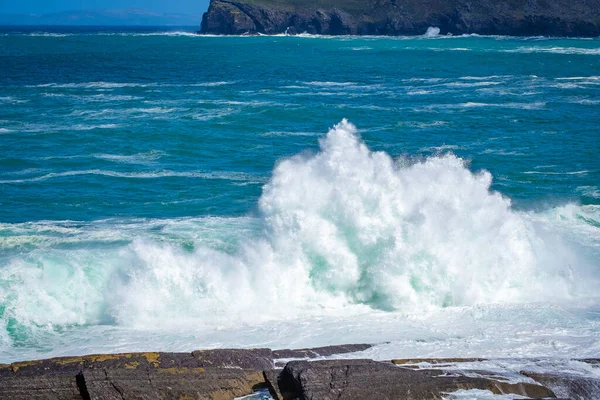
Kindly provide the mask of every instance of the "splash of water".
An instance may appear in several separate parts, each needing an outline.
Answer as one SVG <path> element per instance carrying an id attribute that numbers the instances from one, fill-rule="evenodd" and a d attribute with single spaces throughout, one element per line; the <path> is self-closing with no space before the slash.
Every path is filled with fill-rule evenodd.
<path id="1" fill-rule="evenodd" d="M 471 172 L 467 162 L 449 153 L 414 162 L 395 160 L 385 152 L 373 152 L 361 140 L 352 124 L 344 120 L 321 138 L 319 152 L 295 156 L 278 163 L 259 201 L 259 219 L 218 219 L 218 227 L 192 220 L 151 221 L 123 224 L 100 222 L 82 226 L 39 224 L 4 225 L 0 227 L 4 265 L 0 270 L 0 340 L 5 344 L 29 339 L 37 332 L 47 332 L 73 325 L 113 324 L 122 326 L 157 327 L 167 322 L 188 325 L 236 323 L 330 313 L 346 315 L 371 309 L 410 312 L 441 307 L 495 303 L 526 303 L 586 296 L 585 260 L 549 227 L 547 216 L 514 211 L 509 199 L 489 189 L 493 178 L 488 171 Z M 569 207 L 567 215 L 581 214 Z"/>

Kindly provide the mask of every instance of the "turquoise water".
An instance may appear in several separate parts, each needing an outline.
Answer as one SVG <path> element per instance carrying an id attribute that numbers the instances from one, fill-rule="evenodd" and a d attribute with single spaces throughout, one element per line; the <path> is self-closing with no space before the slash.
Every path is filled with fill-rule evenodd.
<path id="1" fill-rule="evenodd" d="M 489 324 L 458 335 L 463 344 L 485 331 L 481 346 L 456 351 L 505 355 L 508 350 L 528 355 L 577 354 L 584 356 L 600 349 L 597 299 L 600 247 L 600 39 L 469 37 L 364 38 L 350 37 L 200 37 L 184 31 L 2 29 L 0 33 L 0 350 L 0 361 L 99 351 L 191 349 L 199 347 L 338 343 L 354 340 L 398 341 L 401 355 L 451 353 L 458 345 L 424 348 L 415 343 L 434 332 L 443 337 L 457 318 L 491 319 Z M 505 318 L 531 332 L 523 342 L 496 327 Z M 413 322 L 422 313 L 450 321 L 446 327 L 428 330 L 429 322 Z M 340 337 L 338 327 L 351 326 L 359 333 Z M 397 324 L 418 324 L 411 332 L 398 333 Z M 546 326 L 554 343 L 539 344 Z M 379 330 L 369 329 L 368 318 L 376 318 Z"/>

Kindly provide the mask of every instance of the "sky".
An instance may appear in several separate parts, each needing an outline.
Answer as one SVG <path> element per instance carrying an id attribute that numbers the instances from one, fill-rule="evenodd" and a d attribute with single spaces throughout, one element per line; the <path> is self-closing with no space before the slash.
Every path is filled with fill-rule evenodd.
<path id="1" fill-rule="evenodd" d="M 138 8 L 156 12 L 167 13 L 201 14 L 208 8 L 209 0 L 52 0 L 22 0 L 16 1 L 4 0 L 0 0 L 0 13 L 37 14 L 55 13 L 65 11 L 99 9 L 119 9 Z"/>

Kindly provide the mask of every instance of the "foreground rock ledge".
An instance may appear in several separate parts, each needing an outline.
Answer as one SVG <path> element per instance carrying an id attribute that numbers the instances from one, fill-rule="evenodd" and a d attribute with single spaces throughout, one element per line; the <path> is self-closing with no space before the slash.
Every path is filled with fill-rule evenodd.
<path id="1" fill-rule="evenodd" d="M 429 27 L 438 27 L 443 35 L 450 33 L 455 35 L 466 34 L 526 36 L 600 36 L 600 0 L 454 0 L 436 1 L 402 0 L 211 0 L 209 8 L 203 17 L 200 34 L 296 34 L 303 33 L 329 35 L 423 35 Z"/>
<path id="2" fill-rule="evenodd" d="M 313 360 L 319 357 L 329 357 L 368 349 L 371 345 L 359 344 L 295 350 L 246 349 L 222 349 L 181 353 L 157 352 L 95 355 L 57 358 L 0 365 L 0 399 L 201 399 L 226 400 L 251 394 L 260 389 L 267 389 L 275 399 L 378 399 L 441 399 L 444 394 L 461 389 L 475 389 L 488 390 L 497 394 L 514 394 L 531 398 L 556 398 L 555 393 L 549 387 L 557 384 L 558 377 L 531 374 L 523 376 L 525 382 L 510 383 L 494 374 L 477 371 L 477 374 L 448 373 L 435 369 L 415 369 L 413 364 L 422 362 L 441 365 L 465 361 L 471 362 L 476 359 L 459 359 L 395 360 L 388 362 L 359 359 Z M 560 394 L 584 393 L 599 382 L 582 382 L 569 381 L 558 386 L 572 388 Z M 275 367 L 278 363 L 284 365 L 283 369 Z"/>

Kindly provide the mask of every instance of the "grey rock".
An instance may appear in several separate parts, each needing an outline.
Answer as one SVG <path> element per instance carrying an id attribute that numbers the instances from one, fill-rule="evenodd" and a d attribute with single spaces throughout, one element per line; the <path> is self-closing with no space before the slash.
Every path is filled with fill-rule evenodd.
<path id="1" fill-rule="evenodd" d="M 517 394 L 535 398 L 555 397 L 552 391 L 540 385 L 525 383 L 511 384 L 486 378 L 474 378 L 456 374 L 450 375 L 434 370 L 416 370 L 399 367 L 389 363 L 377 362 L 370 360 L 329 360 L 325 361 L 293 361 L 288 363 L 280 375 L 278 381 L 278 388 L 284 400 L 299 398 L 310 400 L 357 399 L 369 400 L 400 399 L 412 400 L 441 399 L 443 394 L 461 389 L 474 389 L 489 390 L 497 394 Z"/>
<path id="2" fill-rule="evenodd" d="M 522 374 L 529 377 L 552 390 L 557 396 L 567 398 L 574 400 L 597 400 L 600 393 L 600 379 L 570 374 L 537 373 L 533 372 L 521 371 Z"/>
<path id="3" fill-rule="evenodd" d="M 352 353 L 366 350 L 374 346 L 370 344 L 349 344 L 347 345 L 339 345 L 320 347 L 315 348 L 297 349 L 289 350 L 291 349 L 275 350 L 273 352 L 273 356 L 275 359 L 308 358 L 325 357 L 335 355 Z"/>
<path id="4" fill-rule="evenodd" d="M 270 349 L 241 350 L 237 349 L 220 349 L 187 353 L 136 353 L 93 355 L 80 357 L 66 357 L 16 363 L 0 366 L 0 399 L 54 399 L 59 400 L 84 399 L 221 399 L 225 400 L 250 394 L 258 387 L 265 386 L 264 369 L 274 368 Z"/>

